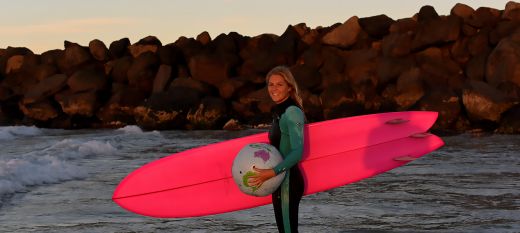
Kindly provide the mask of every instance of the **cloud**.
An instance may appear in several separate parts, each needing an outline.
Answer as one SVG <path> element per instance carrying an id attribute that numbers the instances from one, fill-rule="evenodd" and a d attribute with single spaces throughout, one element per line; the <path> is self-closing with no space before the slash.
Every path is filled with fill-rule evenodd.
<path id="1" fill-rule="evenodd" d="M 60 34 L 79 33 L 92 32 L 105 30 L 109 30 L 114 27 L 130 26 L 138 22 L 136 19 L 124 18 L 88 18 L 84 19 L 75 19 L 51 22 L 29 25 L 16 25 L 0 26 L 0 35 L 20 36 L 38 33 L 53 34 Z"/>

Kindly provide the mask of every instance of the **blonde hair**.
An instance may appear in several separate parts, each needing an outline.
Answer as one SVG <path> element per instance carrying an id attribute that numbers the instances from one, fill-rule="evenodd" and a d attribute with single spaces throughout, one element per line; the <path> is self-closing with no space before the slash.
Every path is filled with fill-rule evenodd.
<path id="1" fill-rule="evenodd" d="M 268 84 L 271 76 L 276 75 L 282 76 L 289 86 L 291 87 L 290 96 L 303 111 L 303 101 L 300 95 L 300 92 L 297 84 L 295 79 L 292 74 L 289 68 L 285 66 L 277 66 L 270 70 L 266 76 L 266 83 Z"/>

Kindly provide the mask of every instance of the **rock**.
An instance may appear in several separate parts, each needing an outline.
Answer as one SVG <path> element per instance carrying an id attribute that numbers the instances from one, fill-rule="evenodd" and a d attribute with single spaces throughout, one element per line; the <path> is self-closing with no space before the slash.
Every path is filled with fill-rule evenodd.
<path id="1" fill-rule="evenodd" d="M 181 37 L 176 41 L 175 41 L 173 45 L 174 45 L 181 50 L 184 55 L 185 58 L 188 59 L 193 56 L 201 52 L 204 48 L 202 44 L 198 41 L 192 38 Z"/>
<path id="2" fill-rule="evenodd" d="M 396 86 L 398 94 L 394 98 L 395 102 L 399 106 L 398 110 L 401 111 L 407 110 L 420 100 L 425 94 L 425 90 L 424 90 L 422 81 L 420 76 L 421 72 L 419 68 L 413 68 L 401 74 L 397 81 L 397 85 Z"/>
<path id="3" fill-rule="evenodd" d="M 155 45 L 159 47 L 163 46 L 162 45 L 161 41 L 156 37 L 154 36 L 148 36 L 144 38 L 143 38 L 136 43 L 138 45 Z"/>
<path id="4" fill-rule="evenodd" d="M 128 71 L 129 71 L 133 61 L 132 57 L 128 56 L 124 56 L 115 60 L 113 60 L 113 67 L 110 73 L 113 80 L 115 82 L 123 84 L 128 83 Z"/>
<path id="5" fill-rule="evenodd" d="M 435 9 L 431 6 L 430 5 L 426 5 L 422 7 L 421 8 L 418 14 L 417 13 L 417 18 L 419 22 L 423 22 L 433 20 L 439 19 L 439 16 Z"/>
<path id="6" fill-rule="evenodd" d="M 198 35 L 197 34 L 196 40 L 200 42 L 202 45 L 206 45 L 210 43 L 211 42 L 211 38 L 210 34 L 206 31 L 203 32 Z"/>
<path id="7" fill-rule="evenodd" d="M 136 58 L 140 56 L 142 54 L 147 52 L 156 53 L 158 52 L 159 47 L 158 45 L 140 44 L 136 44 L 128 46 L 128 50 L 129 50 L 132 57 Z"/>
<path id="8" fill-rule="evenodd" d="M 136 88 L 131 88 L 125 85 L 115 84 L 113 87 L 112 95 L 108 102 L 104 106 L 100 108 L 96 115 L 103 123 L 103 125 L 110 127 L 116 126 L 135 125 L 136 123 L 134 117 L 134 108 L 142 104 L 147 96 L 143 92 Z"/>
<path id="9" fill-rule="evenodd" d="M 451 10 L 450 14 L 453 15 L 457 16 L 464 19 L 468 19 L 474 14 L 475 10 L 469 6 L 465 4 L 459 3 L 457 3 Z"/>
<path id="10" fill-rule="evenodd" d="M 518 73 L 520 70 L 520 33 L 515 33 L 509 37 L 502 40 L 493 50 L 489 56 L 487 60 L 486 71 L 486 80 L 490 85 L 496 86 L 503 82 L 510 81 L 520 87 L 520 73 Z"/>
<path id="11" fill-rule="evenodd" d="M 33 73 L 36 80 L 40 81 L 45 79 L 57 73 L 58 71 L 57 67 L 53 65 L 46 64 L 42 64 L 34 68 Z"/>
<path id="12" fill-rule="evenodd" d="M 5 74 L 8 74 L 12 72 L 15 72 L 21 69 L 24 61 L 24 56 L 22 55 L 13 55 L 15 56 L 11 56 L 7 61 L 6 69 L 5 70 Z"/>
<path id="13" fill-rule="evenodd" d="M 165 92 L 151 94 L 153 95 L 142 104 L 144 105 L 139 106 L 134 109 L 134 116 L 136 121 L 139 126 L 145 129 L 181 129 L 185 128 L 186 118 L 186 114 L 191 111 L 199 105 L 201 97 L 199 93 L 190 89 L 175 88 Z"/>
<path id="14" fill-rule="evenodd" d="M 274 62 L 274 65 L 282 65 L 293 64 L 296 62 L 296 58 L 302 53 L 304 49 L 304 43 L 300 43 L 300 37 L 298 33 L 292 25 L 289 25 L 282 35 L 276 40 L 274 45 L 270 53 L 268 58 Z"/>
<path id="15" fill-rule="evenodd" d="M 413 56 L 408 56 L 406 57 L 399 58 L 385 57 L 379 58 L 377 63 L 377 67 L 375 71 L 377 75 L 378 79 L 377 84 L 381 87 L 386 86 L 388 83 L 393 82 L 403 73 L 411 68 L 415 66 L 415 62 Z"/>
<path id="16" fill-rule="evenodd" d="M 190 58 L 189 62 L 189 66 L 190 72 L 193 78 L 200 81 L 210 84 L 216 87 L 221 83 L 229 79 L 229 72 L 231 68 L 229 63 L 220 59 L 220 58 L 214 55 L 208 54 L 201 54 Z"/>
<path id="17" fill-rule="evenodd" d="M 62 56 L 63 52 L 63 50 L 55 49 L 54 50 L 50 50 L 45 52 L 41 54 L 40 59 L 42 64 L 57 66 L 59 58 Z"/>
<path id="18" fill-rule="evenodd" d="M 469 60 L 471 58 L 468 47 L 468 38 L 466 37 L 461 37 L 454 43 L 450 50 L 453 60 L 460 64 L 466 64 Z"/>
<path id="19" fill-rule="evenodd" d="M 375 77 L 375 71 L 377 68 L 378 51 L 371 49 L 364 49 L 362 50 L 358 50 L 352 51 L 345 61 L 345 71 L 348 76 L 351 85 L 356 85 L 360 83 L 364 82 L 368 79 L 375 85 L 377 85 L 377 77 Z"/>
<path id="20" fill-rule="evenodd" d="M 501 92 L 503 92 L 507 97 L 513 101 L 518 102 L 520 101 L 520 86 L 515 85 L 514 83 L 508 82 L 503 82 L 497 86 L 497 89 Z"/>
<path id="21" fill-rule="evenodd" d="M 412 42 L 412 50 L 418 50 L 425 47 L 444 43 L 449 42 L 456 41 L 459 37 L 462 23 L 459 17 L 453 16 L 445 17 L 424 21 L 420 23 L 417 33 L 414 38 Z"/>
<path id="22" fill-rule="evenodd" d="M 470 59 L 466 65 L 466 70 L 465 72 L 467 77 L 472 80 L 483 81 L 485 81 L 486 63 L 488 59 L 490 52 L 486 52 L 475 56 Z"/>
<path id="23" fill-rule="evenodd" d="M 419 25 L 419 24 L 415 19 L 411 18 L 402 18 L 404 19 L 399 19 L 392 24 L 389 29 L 390 34 L 391 33 L 403 33 L 414 34 L 417 29 Z"/>
<path id="24" fill-rule="evenodd" d="M 110 44 L 109 49 L 110 56 L 114 59 L 120 58 L 126 55 L 128 51 L 128 46 L 130 46 L 130 40 L 127 38 L 122 38 L 121 40 L 115 41 Z"/>
<path id="25" fill-rule="evenodd" d="M 422 73 L 422 79 L 427 86 L 432 89 L 440 86 L 452 89 L 460 89 L 464 79 L 463 75 L 463 71 L 457 63 L 451 59 L 448 49 L 440 49 L 435 47 L 431 47 L 418 53 L 417 53 L 415 57 L 418 65 L 421 69 Z"/>
<path id="26" fill-rule="evenodd" d="M 168 65 L 172 66 L 173 71 L 177 72 L 177 70 L 173 68 L 178 66 L 176 65 L 185 65 L 186 63 L 184 56 L 181 50 L 177 47 L 175 45 L 169 44 L 170 45 L 163 46 L 158 49 L 157 53 L 159 57 L 160 61 L 161 64 Z"/>
<path id="27" fill-rule="evenodd" d="M 322 79 L 321 75 L 317 69 L 308 65 L 304 64 L 300 64 L 298 65 L 292 66 L 290 69 L 297 83 L 298 83 L 298 87 L 303 90 L 312 90 L 319 87 L 322 81 Z"/>
<path id="28" fill-rule="evenodd" d="M 72 92 L 72 93 L 76 93 L 88 91 L 98 91 L 106 88 L 107 82 L 106 78 L 103 72 L 95 70 L 89 69 L 83 69 L 76 72 L 67 80 L 67 84 Z"/>
<path id="29" fill-rule="evenodd" d="M 303 64 L 319 69 L 322 65 L 324 61 L 325 57 L 324 57 L 323 53 L 325 53 L 325 47 L 320 44 L 317 44 L 310 47 L 310 48 L 303 52 L 303 53 L 300 57 L 298 63 Z"/>
<path id="30" fill-rule="evenodd" d="M 352 103 L 355 101 L 355 97 L 352 90 L 351 91 L 350 84 L 345 83 L 330 86 L 322 92 L 320 96 L 321 104 L 324 109 L 324 111 L 332 109 L 344 103 Z"/>
<path id="31" fill-rule="evenodd" d="M 243 130 L 244 128 L 238 121 L 234 119 L 230 119 L 229 121 L 224 124 L 223 129 L 224 130 L 232 131 Z"/>
<path id="32" fill-rule="evenodd" d="M 496 132 L 500 133 L 509 134 L 520 134 L 520 121 L 517 119 L 520 119 L 520 105 L 517 104 L 509 110 L 507 112 L 503 113 L 503 116 L 500 122 L 500 124 Z"/>
<path id="33" fill-rule="evenodd" d="M 501 14 L 499 10 L 487 7 L 479 7 L 474 13 L 470 19 L 466 21 L 468 24 L 476 28 L 493 28 L 500 20 L 500 18 Z"/>
<path id="34" fill-rule="evenodd" d="M 401 57 L 410 54 L 412 49 L 413 33 L 393 33 L 383 38 L 381 46 L 382 46 L 382 52 L 385 57 Z"/>
<path id="35" fill-rule="evenodd" d="M 485 29 L 482 29 L 473 36 L 469 37 L 467 47 L 468 45 L 468 50 L 471 55 L 474 56 L 486 53 L 492 49 L 489 46 L 490 42 L 489 41 L 489 30 Z"/>
<path id="36" fill-rule="evenodd" d="M 219 98 L 211 97 L 205 97 L 201 102 L 196 110 L 194 109 L 190 110 L 186 117 L 190 124 L 190 128 L 192 127 L 195 129 L 216 129 L 221 127 L 223 122 L 222 121 L 227 113 L 227 109 L 225 101 Z"/>
<path id="37" fill-rule="evenodd" d="M 85 116 L 89 117 L 95 114 L 100 105 L 98 101 L 98 96 L 96 92 L 92 91 L 77 93 L 73 93 L 69 91 L 65 91 L 55 95 L 55 99 L 60 105 L 64 113 L 68 114 L 70 116 L 76 115 Z"/>
<path id="38" fill-rule="evenodd" d="M 341 25 L 335 28 L 324 36 L 322 39 L 322 43 L 329 45 L 335 46 L 341 48 L 347 48 L 355 43 L 361 31 L 361 27 L 359 24 L 357 16 L 353 16 Z"/>
<path id="39" fill-rule="evenodd" d="M 190 89 L 195 91 L 202 95 L 209 95 L 212 91 L 212 87 L 205 83 L 201 81 L 190 78 L 179 77 L 172 80 L 172 81 L 169 88 L 167 89 Z"/>
<path id="40" fill-rule="evenodd" d="M 372 37 L 380 39 L 382 38 L 389 33 L 389 29 L 390 27 L 395 21 L 389 17 L 383 14 L 379 15 L 370 17 L 361 18 L 358 20 L 359 24 L 363 30 L 369 34 Z"/>
<path id="41" fill-rule="evenodd" d="M 105 44 L 101 41 L 97 39 L 93 40 L 89 43 L 89 50 L 92 55 L 94 58 L 95 59 L 99 61 L 107 61 L 109 58 L 109 51 Z"/>
<path id="42" fill-rule="evenodd" d="M 503 39 L 513 34 L 520 28 L 520 24 L 518 22 L 512 21 L 500 21 L 497 25 L 497 26 L 493 28 L 489 34 L 489 43 L 494 47 Z M 520 12 L 520 8 L 518 11 Z"/>
<path id="43" fill-rule="evenodd" d="M 224 99 L 228 100 L 234 97 L 237 91 L 238 90 L 245 85 L 245 82 L 240 80 L 234 79 L 229 79 L 222 83 L 218 86 L 220 97 Z"/>
<path id="44" fill-rule="evenodd" d="M 61 90 L 66 86 L 67 82 L 67 76 L 63 74 L 56 74 L 42 80 L 37 84 L 28 90 L 24 95 L 22 102 L 24 105 L 42 101 L 48 97 L 52 96 Z"/>
<path id="45" fill-rule="evenodd" d="M 23 113 L 26 116 L 39 121 L 47 121 L 54 118 L 58 116 L 58 110 L 53 106 L 49 100 L 44 100 L 42 101 L 33 103 L 25 104 L 20 103 L 19 106 L 20 109 Z"/>
<path id="46" fill-rule="evenodd" d="M 154 80 L 152 93 L 162 92 L 166 89 L 167 85 L 170 81 L 172 74 L 172 67 L 168 65 L 160 65 L 158 71 Z"/>
<path id="47" fill-rule="evenodd" d="M 78 68 L 91 60 L 91 56 L 89 50 L 77 44 L 73 43 L 66 47 L 62 54 L 62 56 L 58 58 L 58 66 L 61 72 L 68 75 L 72 74 Z"/>
<path id="48" fill-rule="evenodd" d="M 425 93 L 425 95 L 416 105 L 416 109 L 423 111 L 435 111 L 439 113 L 438 119 L 432 129 L 451 130 L 455 130 L 459 132 L 466 130 L 465 125 L 461 124 L 460 119 L 462 109 L 461 108 L 461 98 L 454 92 L 443 88 L 439 88 Z"/>
<path id="49" fill-rule="evenodd" d="M 159 65 L 159 60 L 156 54 L 149 52 L 145 52 L 135 59 L 133 61 L 127 73 L 128 77 L 128 82 L 130 86 L 137 87 L 142 90 L 146 93 L 151 93 L 153 88 L 153 81 L 156 75 Z"/>
<path id="50" fill-rule="evenodd" d="M 505 19 L 515 21 L 519 21 L 520 19 L 520 3 L 514 2 L 515 1 L 511 1 L 506 4 L 505 9 L 502 14 L 502 19 Z"/>
<path id="51" fill-rule="evenodd" d="M 498 123 L 500 120 L 502 114 L 513 106 L 513 102 L 510 101 L 504 93 L 500 92 L 491 86 L 483 82 L 470 80 L 467 87 L 462 92 L 463 103 L 467 113 L 471 120 L 476 121 L 481 121 L 485 120 Z"/>

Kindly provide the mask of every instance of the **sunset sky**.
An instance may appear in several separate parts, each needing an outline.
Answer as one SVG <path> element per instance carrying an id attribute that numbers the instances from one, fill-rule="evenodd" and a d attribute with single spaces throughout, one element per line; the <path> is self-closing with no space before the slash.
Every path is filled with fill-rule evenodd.
<path id="1" fill-rule="evenodd" d="M 165 44 L 175 42 L 180 36 L 195 37 L 205 30 L 214 38 L 221 33 L 237 32 L 242 35 L 255 36 L 264 33 L 282 34 L 288 25 L 305 22 L 309 27 L 328 26 L 345 21 L 352 16 L 365 17 L 384 14 L 394 19 L 411 17 L 418 12 L 421 6 L 432 5 L 440 15 L 448 15 L 451 9 L 458 1 L 474 8 L 485 6 L 503 10 L 508 1 L 504 0 L 477 1 L 425 0 L 402 0 L 398 1 L 378 0 L 365 0 L 361 1 L 339 0 L 322 1 L 310 0 L 255 0 L 194 0 L 188 1 L 182 0 L 91 0 L 87 1 L 73 0 L 0 0 L 2 8 L 0 16 L 0 48 L 12 47 L 27 47 L 37 54 L 52 49 L 62 49 L 64 40 L 75 42 L 86 46 L 92 39 L 100 39 L 108 46 L 113 41 L 126 37 L 133 43 L 149 35 L 155 36 Z"/>

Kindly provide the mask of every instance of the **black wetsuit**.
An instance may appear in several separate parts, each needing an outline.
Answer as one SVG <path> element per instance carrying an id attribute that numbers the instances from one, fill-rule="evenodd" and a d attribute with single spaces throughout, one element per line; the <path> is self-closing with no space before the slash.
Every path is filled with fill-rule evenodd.
<path id="1" fill-rule="evenodd" d="M 273 115 L 273 123 L 269 133 L 269 137 L 270 143 L 278 149 L 284 158 L 284 162 L 274 168 L 276 175 L 287 170 L 286 179 L 288 178 L 288 183 L 285 181 L 272 195 L 273 204 L 277 225 L 279 232 L 286 232 L 285 229 L 291 232 L 298 232 L 298 214 L 299 204 L 304 192 L 304 181 L 298 163 L 301 159 L 303 151 L 303 131 L 304 119 L 303 112 L 290 97 L 287 100 L 273 107 L 272 111 Z M 285 219 L 288 219 L 288 223 L 284 221 L 284 204 L 288 212 L 288 217 L 286 213 Z M 284 184 L 287 191 L 288 189 L 288 194 L 284 194 Z M 284 195 L 289 201 L 282 201 Z"/>

